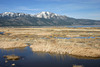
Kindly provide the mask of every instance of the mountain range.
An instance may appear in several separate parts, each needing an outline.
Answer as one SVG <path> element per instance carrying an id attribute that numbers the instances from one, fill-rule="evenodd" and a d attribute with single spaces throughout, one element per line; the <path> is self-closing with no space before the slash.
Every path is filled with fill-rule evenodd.
<path id="1" fill-rule="evenodd" d="M 0 13 L 0 26 L 58 26 L 73 25 L 100 25 L 100 20 L 96 20 L 86 19 L 77 19 L 73 18 L 63 15 L 59 15 L 54 13 L 48 12 L 41 12 L 37 14 L 33 15 L 31 14 L 19 13 L 7 12 L 3 12 L 5 13 Z"/>

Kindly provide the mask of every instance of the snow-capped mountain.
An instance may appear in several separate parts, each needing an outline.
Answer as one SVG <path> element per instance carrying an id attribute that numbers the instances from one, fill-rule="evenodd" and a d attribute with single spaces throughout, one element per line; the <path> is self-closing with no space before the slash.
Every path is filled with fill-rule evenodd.
<path id="1" fill-rule="evenodd" d="M 31 14 L 19 13 L 7 12 L 3 12 L 5 13 L 0 13 L 0 26 L 56 26 L 71 25 L 100 25 L 100 21 L 87 19 L 77 19 L 69 17 L 63 15 L 59 15 L 54 13 L 48 12 L 41 12 L 37 14 L 33 15 Z"/>
<path id="2" fill-rule="evenodd" d="M 5 13 L 1 13 L 0 16 L 1 17 L 18 17 L 27 16 L 40 18 L 49 19 L 67 19 L 67 16 L 59 15 L 54 13 L 48 12 L 41 12 L 37 14 L 33 15 L 31 14 L 19 13 L 7 12 L 3 12 Z"/>
<path id="3" fill-rule="evenodd" d="M 54 18 L 55 19 L 63 19 L 68 16 L 59 15 L 54 13 L 48 12 L 43 12 L 45 11 L 41 12 L 33 16 L 40 18 L 50 19 Z"/>
<path id="4" fill-rule="evenodd" d="M 58 16 L 60 15 L 48 12 L 41 12 L 37 14 L 36 13 L 35 17 L 42 18 L 49 19 L 53 17 L 53 18 Z"/>
<path id="5" fill-rule="evenodd" d="M 18 16 L 16 17 L 25 16 L 29 16 L 31 14 L 19 13 L 7 12 L 3 12 L 5 13 L 1 13 L 0 16 L 1 17 L 6 17 L 4 16 L 11 17 L 15 17 Z"/>

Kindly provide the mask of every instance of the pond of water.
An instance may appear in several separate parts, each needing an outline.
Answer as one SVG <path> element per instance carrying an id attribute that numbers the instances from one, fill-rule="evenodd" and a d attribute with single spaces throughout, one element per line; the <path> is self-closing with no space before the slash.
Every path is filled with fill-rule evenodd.
<path id="1" fill-rule="evenodd" d="M 100 27 L 100 25 L 75 25 L 77 26 L 73 25 L 75 26 L 65 26 L 67 27 L 71 27 L 75 28 L 82 27 Z"/>
<path id="2" fill-rule="evenodd" d="M 92 38 L 92 39 L 96 37 L 56 37 L 54 38 L 61 39 L 70 39 L 74 38 L 83 39 L 88 39 Z"/>
<path id="3" fill-rule="evenodd" d="M 6 50 L 0 49 L 0 67 L 73 67 L 73 65 L 83 65 L 85 67 L 100 67 L 100 59 L 91 59 L 77 58 L 67 55 L 59 55 L 55 54 L 43 53 L 30 51 L 32 50 L 28 47 L 20 49 L 16 49 Z M 8 60 L 8 62 L 5 62 L 5 58 L 2 57 L 5 55 L 10 55 L 13 54 L 23 57 L 19 60 L 15 61 Z M 15 66 L 10 65 L 13 64 L 14 62 Z"/>

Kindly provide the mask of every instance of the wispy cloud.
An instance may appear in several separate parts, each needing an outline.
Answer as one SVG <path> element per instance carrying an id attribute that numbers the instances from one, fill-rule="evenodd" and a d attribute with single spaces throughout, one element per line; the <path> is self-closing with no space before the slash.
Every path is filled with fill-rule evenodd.
<path id="1" fill-rule="evenodd" d="M 92 3 L 90 4 L 96 3 L 100 3 L 100 0 L 34 0 L 36 1 L 40 1 L 41 3 L 41 1 L 45 2 L 43 1 L 48 2 L 54 1 L 57 2 L 65 2 L 78 3 Z"/>
<path id="2" fill-rule="evenodd" d="M 100 0 L 86 0 L 82 1 L 84 0 L 80 0 L 77 2 L 89 4 L 93 4 L 100 3 Z"/>
<path id="3" fill-rule="evenodd" d="M 47 2 L 54 1 L 58 1 L 56 2 L 62 1 L 66 1 L 64 0 L 35 0 L 38 1 L 49 1 Z"/>
<path id="4" fill-rule="evenodd" d="M 15 12 L 28 13 L 29 15 L 29 13 L 33 14 L 41 11 L 43 9 L 37 8 L 32 8 L 28 7 L 30 8 L 22 6 L 17 6 L 13 8 L 12 6 L 12 8 L 2 5 L 4 6 L 0 5 L 0 13 L 7 12 Z"/>
<path id="5" fill-rule="evenodd" d="M 55 13 L 64 15 L 65 14 L 69 16 L 80 18 L 90 18 L 99 19 L 100 17 L 100 0 L 29 0 L 31 1 L 27 0 L 23 1 L 25 0 L 12 0 L 8 1 L 4 0 L 0 0 L 0 12 L 17 12 L 28 13 L 35 14 L 33 13 L 38 13 L 42 11 L 49 11 Z M 96 12 L 97 11 L 99 12 Z"/>
<path id="6" fill-rule="evenodd" d="M 34 8 L 29 8 L 21 6 L 22 7 L 17 7 L 17 10 L 21 10 L 32 11 L 38 11 L 42 9 Z"/>

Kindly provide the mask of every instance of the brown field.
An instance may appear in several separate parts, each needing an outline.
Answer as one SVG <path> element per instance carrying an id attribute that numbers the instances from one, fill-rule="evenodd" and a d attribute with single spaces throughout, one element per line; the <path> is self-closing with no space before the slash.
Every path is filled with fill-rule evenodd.
<path id="1" fill-rule="evenodd" d="M 2 36 L 0 33 L 0 48 L 6 49 L 7 48 L 13 48 L 24 47 L 28 46 L 25 44 L 31 44 L 30 46 L 32 50 L 32 51 L 41 52 L 55 53 L 60 54 L 69 54 L 77 56 L 90 57 L 100 57 L 100 36 L 99 38 L 100 34 L 100 28 L 68 28 L 62 27 L 58 28 L 54 27 L 50 28 L 2 28 L 1 26 L 0 31 L 0 32 L 4 32 L 4 33 Z M 63 38 L 68 37 L 91 37 L 91 36 L 96 38 L 82 39 L 77 38 L 65 39 L 59 39 L 59 38 L 57 39 L 56 37 L 65 37 Z"/>

